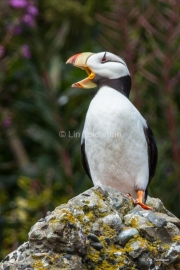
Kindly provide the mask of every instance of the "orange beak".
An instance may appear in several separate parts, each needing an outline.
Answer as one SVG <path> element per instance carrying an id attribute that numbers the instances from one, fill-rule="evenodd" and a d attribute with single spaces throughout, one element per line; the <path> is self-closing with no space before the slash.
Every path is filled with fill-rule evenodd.
<path id="1" fill-rule="evenodd" d="M 93 81 L 92 81 L 95 76 L 95 75 L 92 69 L 87 65 L 87 61 L 90 56 L 94 54 L 93 53 L 87 52 L 83 53 L 76 54 L 71 57 L 67 60 L 66 64 L 71 64 L 82 69 L 86 71 L 88 75 L 88 77 L 83 80 L 80 81 L 76 83 L 72 84 L 72 87 L 83 88 L 93 88 L 97 86 Z"/>

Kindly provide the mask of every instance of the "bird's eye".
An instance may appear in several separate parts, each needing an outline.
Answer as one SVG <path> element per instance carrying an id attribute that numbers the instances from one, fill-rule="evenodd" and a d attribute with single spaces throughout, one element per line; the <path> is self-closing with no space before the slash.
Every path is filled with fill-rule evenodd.
<path id="1" fill-rule="evenodd" d="M 102 63 L 106 62 L 106 51 L 101 61 Z"/>

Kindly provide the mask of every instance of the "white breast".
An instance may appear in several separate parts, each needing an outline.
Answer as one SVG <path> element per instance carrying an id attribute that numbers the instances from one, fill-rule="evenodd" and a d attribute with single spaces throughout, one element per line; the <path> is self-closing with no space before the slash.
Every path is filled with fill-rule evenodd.
<path id="1" fill-rule="evenodd" d="M 94 185 L 99 185 L 101 184 L 113 187 L 125 193 L 130 193 L 131 195 L 136 197 L 135 189 L 145 190 L 147 186 L 149 174 L 148 163 L 147 144 L 144 133 L 143 128 L 147 126 L 146 122 L 139 112 L 127 98 L 115 90 L 109 87 L 102 87 L 92 101 L 87 112 L 83 135 L 85 138 L 85 150 L 91 174 Z"/>

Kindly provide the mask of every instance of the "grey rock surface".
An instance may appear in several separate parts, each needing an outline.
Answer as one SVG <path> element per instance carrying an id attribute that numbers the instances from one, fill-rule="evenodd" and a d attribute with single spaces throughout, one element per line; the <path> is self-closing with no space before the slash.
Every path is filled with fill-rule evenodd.
<path id="1" fill-rule="evenodd" d="M 120 245 L 125 246 L 128 241 L 136 235 L 140 233 L 139 232 L 137 229 L 133 228 L 124 228 L 118 236 L 118 241 Z"/>
<path id="2" fill-rule="evenodd" d="M 0 264 L 0 270 L 21 270 L 19 269 L 36 270 L 84 270 L 88 269 L 97 270 L 127 270 L 161 270 L 165 269 L 170 270 L 180 269 L 180 220 L 167 210 L 159 199 L 152 198 L 148 197 L 147 202 L 153 209 L 152 211 L 143 210 L 140 206 L 134 206 L 131 200 L 122 193 L 112 188 L 103 186 L 98 186 L 92 188 L 72 199 L 66 204 L 61 205 L 52 212 L 48 212 L 46 217 L 40 220 L 30 229 L 28 241 L 10 254 L 6 256 Z"/>

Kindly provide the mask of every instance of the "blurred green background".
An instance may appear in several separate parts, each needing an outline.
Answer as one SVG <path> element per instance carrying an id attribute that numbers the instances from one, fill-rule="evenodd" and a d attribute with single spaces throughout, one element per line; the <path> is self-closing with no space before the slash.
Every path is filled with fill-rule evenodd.
<path id="1" fill-rule="evenodd" d="M 151 196 L 160 198 L 168 209 L 180 217 L 180 151 L 179 146 L 180 128 L 179 124 L 180 94 L 180 1 L 152 0 L 128 1 L 116 0 L 106 0 L 102 1 L 90 0 L 45 0 L 41 1 L 29 0 L 1 0 L 0 5 L 0 122 L 1 129 L 0 136 L 0 259 L 16 248 L 27 239 L 30 228 L 36 221 L 57 206 L 92 186 L 81 165 L 80 148 L 80 137 L 69 138 L 68 132 L 81 132 L 88 106 L 96 90 L 71 89 L 71 84 L 85 77 L 85 72 L 65 64 L 66 60 L 75 53 L 88 51 L 97 52 L 106 50 L 114 53 L 124 58 L 128 65 L 132 76 L 132 85 L 131 100 L 148 121 L 154 133 L 159 151 L 159 157 L 156 175 L 150 185 L 149 192 Z M 68 135 L 64 138 L 59 137 L 59 131 L 65 131 Z"/>

